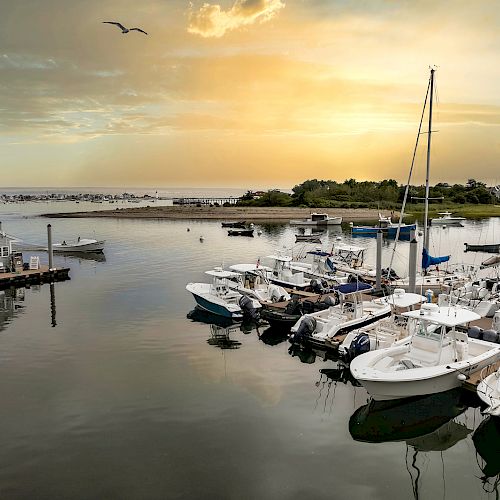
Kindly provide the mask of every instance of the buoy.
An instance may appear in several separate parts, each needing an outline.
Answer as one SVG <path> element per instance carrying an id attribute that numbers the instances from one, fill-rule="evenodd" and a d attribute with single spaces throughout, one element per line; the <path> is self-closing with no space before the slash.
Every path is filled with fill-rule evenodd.
<path id="1" fill-rule="evenodd" d="M 442 228 L 445 229 L 446 229 L 446 225 L 443 225 Z"/>
<path id="2" fill-rule="evenodd" d="M 257 232 L 258 235 L 260 236 L 262 234 L 262 230 L 259 229 Z"/>
<path id="3" fill-rule="evenodd" d="M 342 240 L 342 237 L 341 236 L 337 236 L 336 239 L 338 241 Z"/>
<path id="4" fill-rule="evenodd" d="M 201 235 L 199 239 L 201 243 L 202 242 L 204 241 L 204 237 L 202 236 Z"/>
<path id="5" fill-rule="evenodd" d="M 191 231 L 190 230 L 190 228 L 187 228 L 187 232 Z"/>

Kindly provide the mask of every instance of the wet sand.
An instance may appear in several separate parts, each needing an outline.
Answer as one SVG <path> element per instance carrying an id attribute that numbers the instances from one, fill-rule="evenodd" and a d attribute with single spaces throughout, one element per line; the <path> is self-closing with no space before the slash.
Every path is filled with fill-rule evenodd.
<path id="1" fill-rule="evenodd" d="M 203 206 L 199 207 L 193 206 L 153 206 L 151 207 L 125 208 L 118 208 L 111 210 L 64 213 L 48 213 L 41 216 L 61 218 L 88 218 L 93 217 L 134 218 L 184 220 L 196 219 L 201 220 L 224 220 L 259 221 L 288 221 L 292 219 L 304 219 L 309 217 L 312 212 L 327 213 L 331 216 L 343 216 L 343 222 L 366 220 L 378 220 L 379 210 L 373 209 L 348 209 L 344 208 L 328 209 L 301 208 L 293 207 L 286 208 L 280 207 L 215 207 Z M 390 211 L 383 210 L 379 212 L 386 216 L 391 215 Z"/>

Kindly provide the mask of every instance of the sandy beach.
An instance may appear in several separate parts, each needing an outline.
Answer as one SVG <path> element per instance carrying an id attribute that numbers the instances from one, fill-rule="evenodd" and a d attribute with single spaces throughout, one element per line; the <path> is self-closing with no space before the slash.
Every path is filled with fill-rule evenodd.
<path id="1" fill-rule="evenodd" d="M 184 220 L 196 219 L 201 220 L 234 220 L 257 221 L 287 221 L 291 219 L 307 218 L 313 212 L 327 213 L 331 216 L 342 216 L 344 222 L 378 219 L 379 213 L 377 209 L 342 209 L 300 208 L 292 207 L 288 208 L 278 207 L 214 207 L 204 206 L 200 207 L 192 206 L 151 206 L 153 207 L 122 208 L 111 210 L 65 213 L 49 213 L 41 215 L 47 217 L 70 218 L 110 217 L 115 218 L 138 218 Z M 391 215 L 391 211 L 380 211 L 385 216 Z"/>

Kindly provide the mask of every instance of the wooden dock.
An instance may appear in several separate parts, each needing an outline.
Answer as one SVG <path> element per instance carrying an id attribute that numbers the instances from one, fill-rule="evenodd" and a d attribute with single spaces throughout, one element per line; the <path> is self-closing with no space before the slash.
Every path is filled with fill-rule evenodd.
<path id="1" fill-rule="evenodd" d="M 56 268 L 49 270 L 48 266 L 40 266 L 40 268 L 36 270 L 25 270 L 12 273 L 0 273 L 0 289 L 3 289 L 13 287 L 15 288 L 29 286 L 35 284 L 51 283 L 52 282 L 69 280 L 69 268 Z"/>

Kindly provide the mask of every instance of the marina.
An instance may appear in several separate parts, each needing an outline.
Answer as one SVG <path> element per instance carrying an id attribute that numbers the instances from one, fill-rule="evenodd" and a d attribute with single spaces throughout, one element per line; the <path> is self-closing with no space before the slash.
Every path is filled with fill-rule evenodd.
<path id="1" fill-rule="evenodd" d="M 54 266 L 71 269 L 71 280 L 55 283 L 52 302 L 50 287 L 33 285 L 24 291 L 24 299 L 2 331 L 2 355 L 8 362 L 0 363 L 0 395 L 11 394 L 11 376 L 22 386 L 23 398 L 11 397 L 11 406 L 3 412 L 2 422 L 7 436 L 0 460 L 17 466 L 0 470 L 2 482 L 19 488 L 16 477 L 30 473 L 38 490 L 48 489 L 47 480 L 61 465 L 38 450 L 50 445 L 66 463 L 76 463 L 71 448 L 85 436 L 85 452 L 94 456 L 105 441 L 109 451 L 98 459 L 103 466 L 132 454 L 148 466 L 148 476 L 153 478 L 157 489 L 163 489 L 165 469 L 180 463 L 201 470 L 208 467 L 199 450 L 221 458 L 208 465 L 212 477 L 203 481 L 213 492 L 228 470 L 223 451 L 229 446 L 242 451 L 232 470 L 254 468 L 258 458 L 278 467 L 272 479 L 297 489 L 309 481 L 338 489 L 338 484 L 327 471 L 344 463 L 333 451 L 340 449 L 366 468 L 371 460 L 366 443 L 353 440 L 349 433 L 350 418 L 370 397 L 350 375 L 349 368 L 321 349 L 294 349 L 287 336 L 263 324 L 257 327 L 198 312 L 192 296 L 183 289 L 188 282 L 205 282 L 205 271 L 221 265 L 222 255 L 225 269 L 242 262 L 264 265 L 264 257 L 285 246 L 300 263 L 304 243 L 295 244 L 295 231 L 288 223 L 254 224 L 261 237 L 230 239 L 219 221 L 164 221 L 109 219 L 91 219 L 97 239 L 106 239 L 105 261 L 54 253 Z M 21 208 L 17 213 L 2 216 L 4 230 L 32 243 L 46 240 L 46 223 L 52 223 L 55 242 L 76 234 L 88 234 L 89 220 L 27 217 Z M 482 462 L 476 465 L 472 432 L 444 452 L 444 459 L 457 465 L 446 473 L 449 494 L 466 492 L 470 499 L 482 494 L 482 483 L 477 477 Z M 400 458 L 406 447 L 404 442 L 390 445 L 379 442 L 373 450 L 388 469 L 400 492 L 411 498 L 413 484 Z M 353 258 L 364 248 L 364 263 L 376 262 L 377 241 L 370 238 L 351 240 L 348 224 L 339 232 L 337 228 L 326 229 L 322 239 L 325 250 L 339 244 Z M 463 228 L 431 228 L 431 237 L 445 251 L 453 251 L 455 261 L 476 264 L 483 260 L 480 253 L 464 252 Z M 500 230 L 497 219 L 485 219 L 476 224 L 466 223 L 468 241 L 481 241 Z M 473 422 L 473 431 L 484 421 L 479 402 L 463 408 L 455 420 Z M 293 479 L 278 463 L 293 463 L 294 455 L 313 452 L 318 456 L 295 470 Z M 30 413 L 44 387 L 46 410 L 31 418 L 29 427 L 17 418 L 18 413 Z M 61 485 L 68 494 L 75 491 L 73 484 L 91 472 L 87 466 L 70 473 L 71 482 Z M 427 472 L 432 494 L 442 494 L 437 469 Z M 119 492 L 126 475 L 118 473 L 113 480 L 98 476 Z M 191 440 L 192 425 L 179 425 L 179 414 L 197 423 L 197 439 Z M 392 243 L 382 240 L 382 265 L 387 268 Z M 168 476 L 169 488 L 184 492 L 185 483 Z M 446 395 L 434 396 L 445 412 L 452 411 Z M 350 486 L 348 496 L 364 499 L 364 489 Z M 396 261 L 395 269 L 403 277 L 407 271 L 407 260 Z M 46 253 L 23 251 L 26 262 L 32 253 L 40 255 L 41 265 L 46 265 Z M 409 242 L 399 242 L 399 256 L 408 255 Z M 140 470 L 125 468 L 137 480 L 145 477 Z M 432 452 L 420 452 L 420 460 L 436 460 Z M 13 353 L 23 352 L 23 364 L 14 363 Z M 317 300 L 315 293 L 303 291 L 303 300 Z M 248 415 L 262 423 L 257 428 L 249 427 Z M 356 484 L 357 474 L 347 472 L 347 483 Z M 466 480 L 454 486 L 451 478 L 457 473 Z M 480 319 L 481 328 L 491 328 L 491 318 Z M 164 453 L 168 456 L 156 467 L 154 459 Z M 242 438 L 240 427 L 246 427 L 251 439 Z M 52 311 L 57 311 L 56 326 L 52 326 Z M 193 496 L 201 492 L 194 486 L 189 490 Z M 465 383 L 463 392 L 475 396 Z M 33 466 L 24 459 L 29 450 Z M 420 422 L 421 433 L 430 428 Z M 275 457 L 276 446 L 280 449 L 280 460 Z M 249 454 L 256 459 L 249 462 L 244 458 Z M 373 498 L 386 498 L 382 491 Z M 62 411 L 52 412 L 55 404 Z M 20 442 L 31 446 L 19 448 Z"/>

